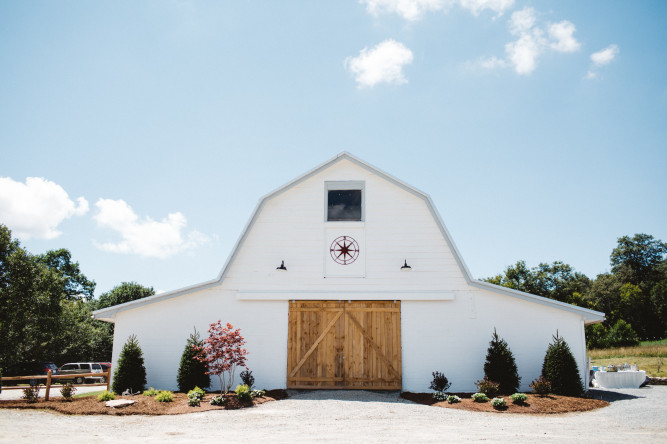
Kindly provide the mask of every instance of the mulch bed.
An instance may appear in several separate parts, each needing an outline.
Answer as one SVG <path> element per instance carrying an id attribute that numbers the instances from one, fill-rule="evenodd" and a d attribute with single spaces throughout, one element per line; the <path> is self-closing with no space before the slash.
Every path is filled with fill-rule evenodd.
<path id="1" fill-rule="evenodd" d="M 490 401 L 483 403 L 475 402 L 470 398 L 471 394 L 457 394 L 461 399 L 460 403 L 449 404 L 447 401 L 437 401 L 433 398 L 431 393 L 419 393 L 403 392 L 400 397 L 414 402 L 426 405 L 472 411 L 502 413 L 535 414 L 556 414 L 572 412 L 580 412 L 593 410 L 608 406 L 609 402 L 597 399 L 581 397 L 574 397 L 554 395 L 550 395 L 543 397 L 531 394 L 527 394 L 528 398 L 526 402 L 522 404 L 513 404 L 510 396 L 503 396 L 508 406 L 503 410 L 499 410 L 492 407 Z"/>
<path id="2" fill-rule="evenodd" d="M 252 402 L 246 403 L 239 402 L 235 395 L 230 396 L 226 406 L 213 406 L 209 404 L 210 399 L 219 393 L 207 393 L 198 408 L 188 406 L 187 395 L 183 393 L 174 393 L 172 402 L 157 402 L 153 397 L 141 395 L 127 396 L 119 396 L 115 399 L 123 399 L 134 400 L 135 404 L 119 408 L 106 407 L 104 402 L 98 401 L 96 396 L 75 398 L 70 402 L 64 401 L 60 398 L 55 398 L 45 402 L 42 397 L 38 402 L 30 404 L 23 400 L 10 400 L 0 401 L 0 408 L 17 409 L 46 409 L 69 415 L 174 415 L 215 410 L 225 410 L 245 408 L 271 401 L 288 398 L 285 390 L 271 390 L 266 392 L 266 396 L 261 398 L 255 398 Z"/>

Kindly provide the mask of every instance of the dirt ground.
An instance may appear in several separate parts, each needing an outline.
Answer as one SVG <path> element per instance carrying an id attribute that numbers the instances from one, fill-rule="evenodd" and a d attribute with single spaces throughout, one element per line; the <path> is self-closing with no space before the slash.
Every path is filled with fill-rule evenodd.
<path id="1" fill-rule="evenodd" d="M 403 392 L 400 397 L 421 404 L 470 411 L 483 412 L 529 414 L 553 414 L 588 411 L 608 406 L 609 402 L 600 399 L 572 397 L 553 395 L 542 397 L 530 394 L 527 394 L 528 398 L 525 403 L 519 404 L 513 404 L 510 396 L 503 396 L 507 404 L 505 409 L 496 409 L 492 407 L 490 401 L 482 403 L 473 401 L 468 394 L 458 394 L 462 398 L 460 403 L 449 404 L 447 401 L 435 401 L 430 393 L 419 393 Z"/>
<path id="2" fill-rule="evenodd" d="M 209 400 L 217 394 L 213 393 L 206 394 L 199 407 L 190 407 L 187 403 L 187 396 L 183 393 L 175 393 L 173 402 L 157 402 L 154 397 L 139 395 L 121 397 L 136 402 L 132 405 L 120 408 L 108 408 L 94 396 L 75 398 L 70 402 L 57 398 L 47 401 L 42 398 L 37 403 L 29 403 L 21 399 L 0 401 L 0 408 L 51 410 L 64 414 L 77 415 L 175 415 L 217 410 L 230 410 L 250 407 L 272 401 L 288 398 L 286 390 L 273 390 L 268 392 L 265 397 L 255 399 L 250 403 L 240 403 L 235 396 L 229 396 L 227 405 L 223 407 L 209 405 Z M 492 407 L 490 402 L 480 403 L 473 401 L 468 394 L 459 394 L 462 399 L 460 403 L 450 404 L 445 401 L 435 401 L 430 393 L 418 393 L 404 392 L 399 395 L 406 400 L 425 405 L 471 411 L 520 414 L 550 414 L 587 411 L 609 406 L 608 402 L 599 399 L 570 397 L 552 395 L 544 397 L 529 395 L 525 403 L 518 405 L 512 403 L 510 397 L 505 397 L 507 408 L 498 410 Z"/>
<path id="3" fill-rule="evenodd" d="M 157 402 L 154 397 L 139 395 L 118 397 L 115 399 L 134 400 L 135 404 L 120 408 L 105 407 L 105 402 L 101 402 L 94 396 L 75 398 L 71 401 L 64 401 L 61 397 L 46 401 L 42 398 L 36 403 L 28 403 L 24 400 L 8 400 L 0 401 L 0 408 L 15 409 L 25 409 L 52 410 L 63 414 L 80 415 L 175 415 L 208 411 L 213 410 L 230 410 L 249 407 L 267 402 L 287 398 L 286 390 L 273 390 L 268 392 L 265 397 L 255 398 L 251 403 L 241 403 L 234 397 L 230 397 L 225 407 L 210 405 L 210 399 L 218 394 L 214 393 L 206 394 L 199 407 L 188 406 L 187 395 L 183 393 L 174 393 L 172 402 Z"/>

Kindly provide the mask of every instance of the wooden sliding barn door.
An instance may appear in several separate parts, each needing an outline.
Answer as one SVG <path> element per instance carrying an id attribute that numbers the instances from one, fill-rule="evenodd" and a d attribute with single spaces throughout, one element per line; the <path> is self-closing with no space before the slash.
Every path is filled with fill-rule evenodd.
<path id="1" fill-rule="evenodd" d="M 401 346 L 400 323 L 400 301 L 290 301 L 288 333 L 288 357 L 287 388 L 401 390 Z"/>

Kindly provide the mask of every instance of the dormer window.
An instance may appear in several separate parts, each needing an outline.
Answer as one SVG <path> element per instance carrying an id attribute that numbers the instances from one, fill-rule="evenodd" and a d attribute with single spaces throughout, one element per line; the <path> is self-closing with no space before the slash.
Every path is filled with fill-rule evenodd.
<path id="1" fill-rule="evenodd" d="M 326 221 L 364 221 L 364 182 L 356 181 L 346 181 L 344 182 L 326 182 Z"/>

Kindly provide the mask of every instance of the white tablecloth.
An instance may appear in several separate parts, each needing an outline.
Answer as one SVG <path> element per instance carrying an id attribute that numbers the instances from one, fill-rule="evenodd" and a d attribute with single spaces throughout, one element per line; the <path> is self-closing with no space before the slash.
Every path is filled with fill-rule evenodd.
<path id="1" fill-rule="evenodd" d="M 646 380 L 646 372 L 641 370 L 639 371 L 628 371 L 610 372 L 598 371 L 594 372 L 594 380 L 593 382 L 595 386 L 605 388 L 638 388 Z"/>

